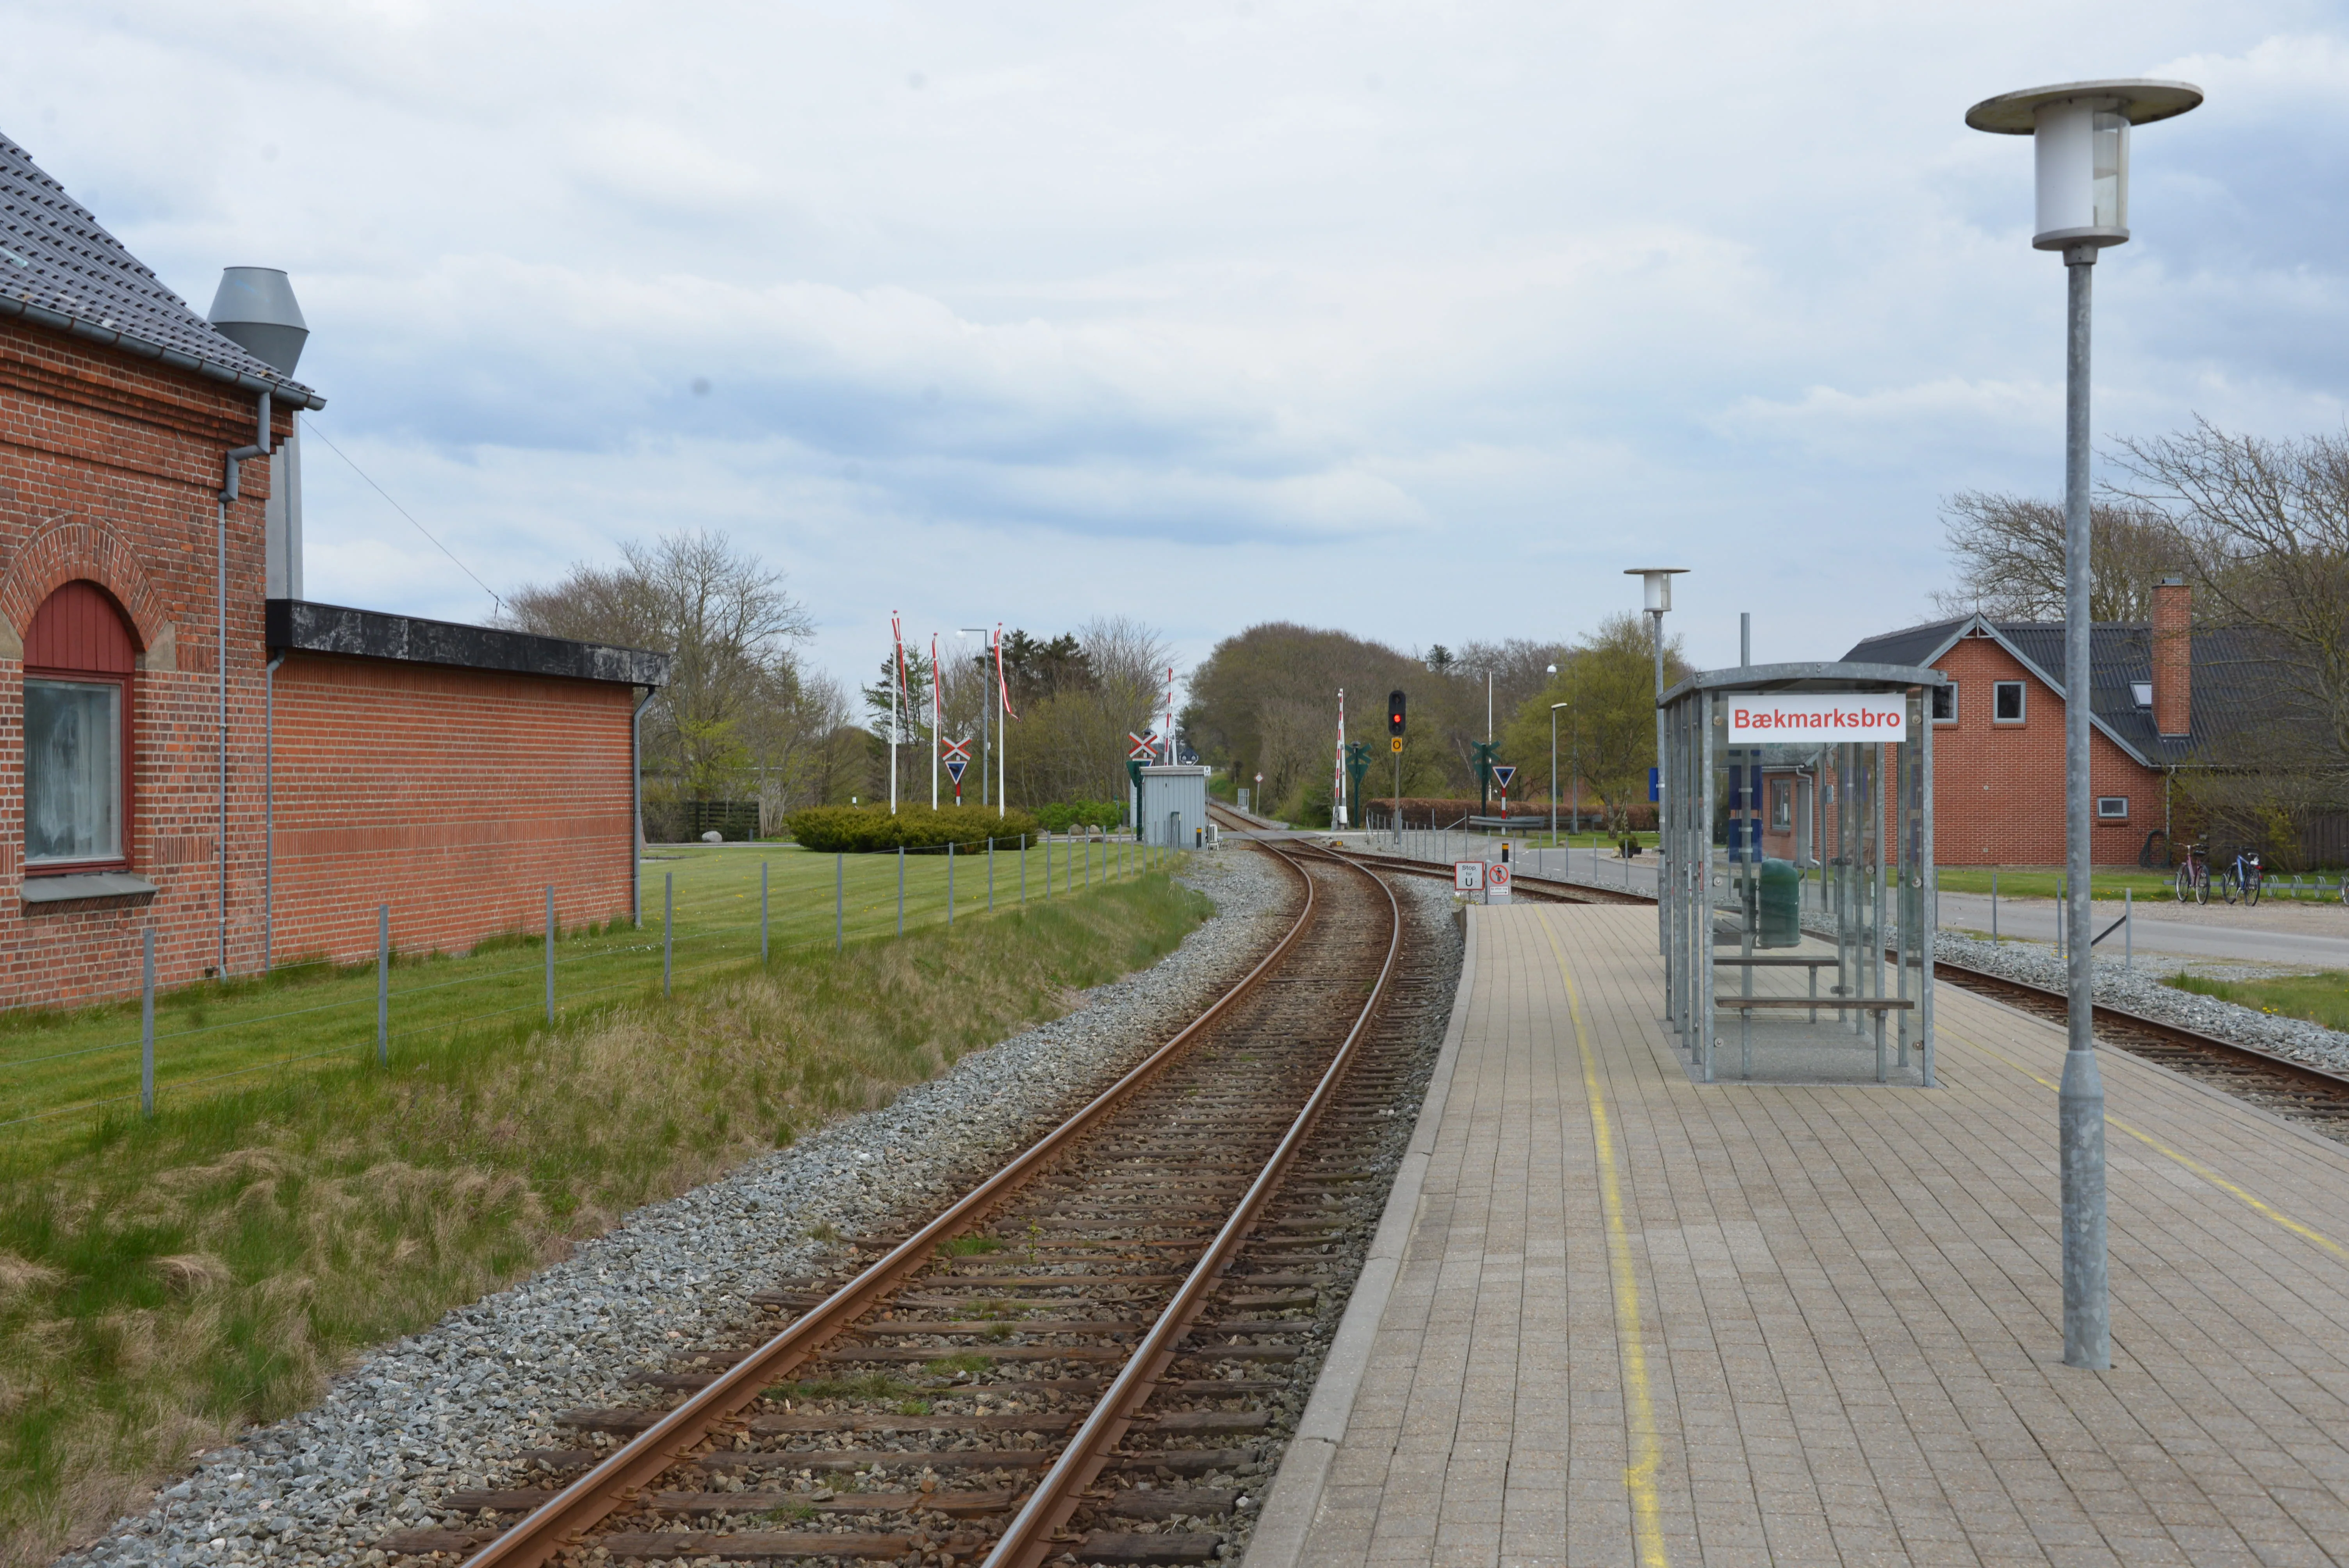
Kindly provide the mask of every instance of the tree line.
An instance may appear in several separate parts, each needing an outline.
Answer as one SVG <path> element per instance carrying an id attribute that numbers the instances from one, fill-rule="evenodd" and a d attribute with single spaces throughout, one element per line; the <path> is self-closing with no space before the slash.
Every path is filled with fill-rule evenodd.
<path id="1" fill-rule="evenodd" d="M 1561 799 L 1570 799 L 1574 758 L 1578 755 L 1586 810 L 1595 800 L 1619 832 L 1645 804 L 1647 770 L 1655 764 L 1653 662 L 1648 628 L 1637 616 L 1624 614 L 1575 643 L 1520 639 L 1405 651 L 1350 634 L 1284 623 L 1262 624 L 1222 641 L 1190 675 L 1184 731 L 1203 757 L 1256 791 L 1261 810 L 1316 825 L 1329 820 L 1336 760 L 1338 693 L 1345 692 L 1348 738 L 1371 747 L 1362 799 L 1472 799 L 1477 790 L 1474 747 L 1492 736 L 1500 761 L 1518 769 L 1510 789 L 1511 810 L 1545 810 L 1550 794 L 1550 705 L 1560 702 L 1557 786 Z M 1396 757 L 1388 748 L 1384 704 L 1393 689 L 1407 696 L 1407 731 L 1398 785 Z M 1676 637 L 1667 645 L 1667 681 L 1683 677 L 1688 667 Z"/>
<path id="2" fill-rule="evenodd" d="M 763 831 L 800 808 L 889 799 L 893 732 L 899 799 L 928 805 L 931 666 L 927 642 L 905 644 L 902 694 L 893 715 L 891 695 L 901 676 L 894 649 L 880 660 L 880 678 L 856 693 L 806 663 L 801 651 L 814 624 L 805 606 L 787 591 L 785 575 L 719 531 L 689 531 L 623 545 L 617 564 L 576 563 L 553 583 L 525 586 L 508 596 L 499 624 L 533 634 L 664 652 L 671 660 L 669 685 L 647 699 L 639 722 L 647 830 L 657 837 L 680 837 L 688 803 L 757 800 Z M 993 800 L 996 771 L 979 743 L 982 717 L 998 745 L 1009 731 L 1004 779 L 1013 805 L 1123 799 L 1127 730 L 1147 730 L 1163 706 L 1169 652 L 1160 634 L 1133 619 L 1109 616 L 1049 637 L 1014 630 L 1004 636 L 1003 666 L 1015 721 L 996 713 L 996 665 L 978 636 L 939 642 L 940 730 L 950 739 L 973 741 L 964 801 Z"/>

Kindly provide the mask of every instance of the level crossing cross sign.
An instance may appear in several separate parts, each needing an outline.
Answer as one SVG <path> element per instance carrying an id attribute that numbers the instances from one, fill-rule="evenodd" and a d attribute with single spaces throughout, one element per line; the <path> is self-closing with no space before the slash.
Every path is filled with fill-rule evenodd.
<path id="1" fill-rule="evenodd" d="M 950 769 L 955 769 L 955 776 L 958 780 L 960 774 L 958 764 L 967 764 L 969 759 L 971 740 L 967 738 L 960 740 L 942 740 L 943 755 Z"/>
<path id="2" fill-rule="evenodd" d="M 1153 759 L 1157 752 L 1154 738 L 1140 736 L 1129 731 L 1129 759 L 1138 761 Z"/>

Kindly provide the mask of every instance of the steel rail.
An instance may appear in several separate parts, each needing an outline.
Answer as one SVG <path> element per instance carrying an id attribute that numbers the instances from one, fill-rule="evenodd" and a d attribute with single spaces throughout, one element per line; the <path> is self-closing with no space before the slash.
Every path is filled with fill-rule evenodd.
<path id="1" fill-rule="evenodd" d="M 1066 1547 L 1058 1536 L 1171 1364 L 1232 1257 L 1286 1173 L 1343 1078 L 1385 993 L 1400 953 L 1402 917 L 1392 891 L 1371 872 L 1335 855 L 1326 859 L 1361 875 L 1386 897 L 1391 911 L 1390 943 L 1379 974 L 1361 1011 L 1308 1099 L 1216 1236 L 991 1550 L 982 1568 L 1035 1568 Z"/>
<path id="2" fill-rule="evenodd" d="M 936 1246 L 974 1225 L 1183 1053 L 1195 1037 L 1252 990 L 1285 959 L 1312 922 L 1317 903 L 1311 877 L 1292 858 L 1271 851 L 1299 875 L 1306 901 L 1290 928 L 1259 963 L 1174 1037 L 1071 1117 L 853 1279 L 466 1560 L 464 1568 L 540 1568 L 604 1518 L 630 1503 L 636 1491 L 682 1458 L 687 1450 L 761 1397 L 766 1387 L 792 1371 L 929 1261 Z"/>

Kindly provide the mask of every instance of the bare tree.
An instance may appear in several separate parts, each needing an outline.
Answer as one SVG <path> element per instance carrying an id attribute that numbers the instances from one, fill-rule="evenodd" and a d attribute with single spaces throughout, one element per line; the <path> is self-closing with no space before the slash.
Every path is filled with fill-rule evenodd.
<path id="1" fill-rule="evenodd" d="M 2238 641 L 2238 655 L 2263 665 L 2280 708 L 2263 722 L 2299 728 L 2312 764 L 2337 776 L 2349 774 L 2349 432 L 2279 440 L 2225 432 L 2199 418 L 2191 429 L 2159 438 L 2121 440 L 2121 466 L 2137 482 L 2124 493 L 2137 503 L 2165 508 L 2189 545 L 2200 620 L 2252 633 Z"/>
<path id="2" fill-rule="evenodd" d="M 1930 595 L 1937 609 L 1952 615 L 1978 611 L 1994 620 L 2054 621 L 2065 618 L 2065 517 L 2061 504 L 2002 493 L 1966 491 L 1948 499 L 1943 509 L 1946 544 L 1955 564 L 1955 585 Z M 2091 619 L 2102 623 L 2139 623 L 2149 619 L 2152 588 L 2161 576 L 2182 570 L 2189 552 L 2173 521 L 2159 509 L 2136 500 L 2092 507 Z"/>
<path id="3" fill-rule="evenodd" d="M 671 657 L 670 683 L 647 707 L 644 721 L 648 769 L 664 769 L 689 799 L 712 799 L 740 785 L 755 764 L 749 729 L 753 716 L 788 707 L 800 683 L 793 645 L 812 629 L 805 610 L 784 591 L 782 574 L 731 544 L 724 533 L 694 531 L 663 535 L 654 545 L 625 544 L 619 567 L 576 565 L 554 585 L 523 587 L 510 597 L 502 617 L 507 625 L 539 634 L 657 649 Z"/>

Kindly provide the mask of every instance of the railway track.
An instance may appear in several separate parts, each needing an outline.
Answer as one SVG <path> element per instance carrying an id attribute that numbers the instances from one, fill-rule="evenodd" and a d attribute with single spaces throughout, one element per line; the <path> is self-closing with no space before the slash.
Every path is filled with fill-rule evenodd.
<path id="1" fill-rule="evenodd" d="M 2095 1009 L 2095 1031 L 2099 1039 L 2349 1143 L 2349 1077 L 2100 1003 Z M 2069 1000 L 2063 993 L 1936 957 L 1936 976 L 2061 1025 L 2069 1018 Z M 1651 897 L 1519 875 L 1513 880 L 1516 894 L 1554 902 L 1635 903 L 1653 907 Z M 1346 851 L 1346 857 L 1392 873 L 1450 880 L 1444 868 L 1391 856 Z"/>
<path id="2" fill-rule="evenodd" d="M 792 1281 L 757 1298 L 768 1328 L 636 1377 L 640 1403 L 564 1415 L 576 1446 L 527 1455 L 539 1485 L 441 1498 L 444 1524 L 381 1542 L 391 1553 L 467 1556 L 471 1568 L 645 1560 L 891 1560 L 908 1565 L 1029 1568 L 1055 1557 L 1113 1563 L 1206 1563 L 1231 1555 L 1249 1520 L 1248 1477 L 1264 1475 L 1306 1394 L 1376 1221 L 1424 1065 L 1428 1021 L 1448 1003 L 1449 966 L 1419 953 L 1394 893 L 1371 871 L 1305 846 L 1266 846 L 1299 880 L 1297 920 L 1252 972 L 1097 1099 L 909 1235 L 878 1242 L 879 1259 Z"/>

